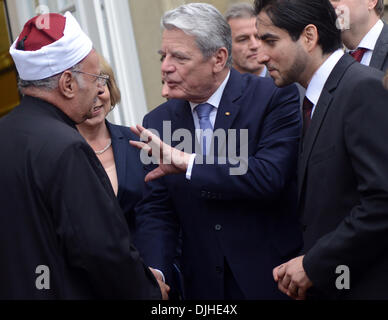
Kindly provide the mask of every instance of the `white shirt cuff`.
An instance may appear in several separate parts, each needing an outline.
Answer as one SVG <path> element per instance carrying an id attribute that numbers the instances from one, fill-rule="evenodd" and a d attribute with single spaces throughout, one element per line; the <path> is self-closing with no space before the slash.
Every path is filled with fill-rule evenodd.
<path id="1" fill-rule="evenodd" d="M 165 277 L 163 273 L 163 272 L 158 269 L 154 269 L 155 271 L 159 273 L 162 277 L 163 282 L 165 283 Z"/>
<path id="2" fill-rule="evenodd" d="M 186 173 L 186 178 L 187 180 L 191 180 L 192 168 L 193 170 L 194 163 L 196 156 L 196 154 L 192 154 L 189 161 L 188 167 Z"/>

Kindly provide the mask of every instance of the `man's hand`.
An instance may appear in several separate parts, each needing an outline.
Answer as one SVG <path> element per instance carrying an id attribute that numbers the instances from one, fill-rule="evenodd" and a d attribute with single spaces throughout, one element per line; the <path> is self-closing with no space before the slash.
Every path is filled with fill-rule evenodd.
<path id="1" fill-rule="evenodd" d="M 273 274 L 274 280 L 278 283 L 278 287 L 280 291 L 286 294 L 292 298 L 298 300 L 305 300 L 307 291 L 313 284 L 308 277 L 303 267 L 303 262 L 304 256 L 300 256 L 288 262 L 277 267 L 273 270 Z"/>
<path id="2" fill-rule="evenodd" d="M 170 288 L 163 280 L 161 273 L 154 269 L 150 267 L 149 268 L 155 277 L 158 282 L 162 295 L 162 299 L 165 300 L 169 300 L 169 298 L 168 293 L 170 292 Z"/>
<path id="3" fill-rule="evenodd" d="M 145 181 L 148 182 L 154 180 L 169 174 L 185 173 L 187 170 L 191 155 L 182 151 L 173 148 L 164 142 L 150 131 L 139 125 L 135 127 L 131 127 L 130 130 L 140 137 L 141 141 L 130 141 L 131 145 L 140 149 L 145 150 L 148 154 L 156 159 L 160 166 L 146 175 Z M 147 142 L 140 142 L 145 141 Z"/>

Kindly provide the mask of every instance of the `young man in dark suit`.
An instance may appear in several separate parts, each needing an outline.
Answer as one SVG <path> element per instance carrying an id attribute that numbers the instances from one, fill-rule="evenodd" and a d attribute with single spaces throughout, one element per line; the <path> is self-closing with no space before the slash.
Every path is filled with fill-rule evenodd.
<path id="1" fill-rule="evenodd" d="M 165 141 L 175 132 L 179 141 L 170 141 L 173 147 L 187 143 L 185 151 L 172 149 L 170 145 L 161 143 L 154 135 L 140 127 L 134 130 L 146 137 L 153 137 L 154 156 L 158 156 L 160 144 L 165 157 L 160 166 L 149 165 L 144 199 L 138 209 L 137 239 L 136 243 L 147 264 L 163 272 L 168 284 L 171 280 L 171 269 L 176 250 L 179 229 L 182 228 L 182 252 L 181 263 L 187 299 L 271 299 L 288 298 L 277 290 L 276 284 L 272 280 L 272 269 L 280 261 L 285 261 L 301 248 L 301 237 L 294 211 L 296 196 L 294 187 L 297 155 L 300 133 L 299 97 L 295 84 L 279 90 L 271 79 L 258 77 L 251 74 L 243 75 L 231 68 L 231 32 L 228 23 L 213 6 L 206 4 L 188 4 L 166 13 L 162 20 L 164 29 L 161 50 L 163 79 L 166 84 L 164 92 L 170 100 L 145 116 L 144 126 L 156 130 Z M 225 138 L 214 139 L 213 147 L 208 143 L 213 135 L 225 133 Z M 148 144 L 132 142 L 136 146 L 147 148 Z M 200 148 L 193 148 L 204 140 Z M 208 115 L 202 114 L 206 108 Z M 233 129 L 236 135 L 233 142 Z M 206 131 L 202 136 L 201 129 Z"/>
<path id="2" fill-rule="evenodd" d="M 304 107 L 304 135 L 299 158 L 298 181 L 299 210 L 304 232 L 304 246 L 303 255 L 275 268 L 274 277 L 281 291 L 296 299 L 303 299 L 307 296 L 318 298 L 339 298 L 350 299 L 387 298 L 388 275 L 387 233 L 388 223 L 388 150 L 386 146 L 388 115 L 386 108 L 388 96 L 382 85 L 383 72 L 363 66 L 341 50 L 341 33 L 336 27 L 336 14 L 328 0 L 255 0 L 255 7 L 258 14 L 258 28 L 261 41 L 261 61 L 265 63 L 276 84 L 281 87 L 296 81 L 307 89 Z M 348 279 L 338 279 L 340 270 L 346 270 Z"/>

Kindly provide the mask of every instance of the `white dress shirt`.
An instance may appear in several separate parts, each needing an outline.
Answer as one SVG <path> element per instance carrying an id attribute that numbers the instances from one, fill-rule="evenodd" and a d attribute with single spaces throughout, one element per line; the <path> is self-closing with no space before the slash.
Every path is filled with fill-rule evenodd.
<path id="1" fill-rule="evenodd" d="M 215 124 L 218 109 L 224 90 L 228 81 L 230 77 L 230 70 L 228 75 L 213 95 L 205 102 L 210 104 L 214 107 L 209 116 L 213 129 Z M 189 102 L 191 107 L 194 121 L 194 124 L 198 141 L 201 139 L 201 133 L 199 119 L 198 115 L 195 111 L 195 107 L 200 104 L 197 103 Z M 193 154 L 190 159 L 190 160 L 186 174 L 186 178 L 191 181 L 191 175 L 196 155 L 197 154 Z M 160 273 L 163 279 L 163 282 L 165 282 L 165 278 L 162 271 L 154 268 L 158 273 Z"/>
<path id="2" fill-rule="evenodd" d="M 311 118 L 315 112 L 315 108 L 318 102 L 322 92 L 323 88 L 335 66 L 344 54 L 344 53 L 340 48 L 333 53 L 329 57 L 320 67 L 314 74 L 307 88 L 306 93 L 306 97 L 311 101 L 313 105 L 313 109 L 311 114 Z"/>
<path id="3" fill-rule="evenodd" d="M 263 69 L 260 75 L 258 76 L 262 77 L 266 77 L 267 73 L 268 70 L 266 66 L 264 65 Z"/>
<path id="4" fill-rule="evenodd" d="M 368 50 L 364 53 L 364 54 L 360 62 L 360 63 L 364 65 L 369 66 L 371 61 L 372 55 L 376 45 L 376 43 L 381 33 L 384 26 L 384 23 L 380 20 L 377 21 L 377 22 L 369 31 L 364 37 L 359 44 L 356 49 L 359 48 L 364 48 Z M 351 52 L 354 50 L 347 50 L 347 52 Z"/>

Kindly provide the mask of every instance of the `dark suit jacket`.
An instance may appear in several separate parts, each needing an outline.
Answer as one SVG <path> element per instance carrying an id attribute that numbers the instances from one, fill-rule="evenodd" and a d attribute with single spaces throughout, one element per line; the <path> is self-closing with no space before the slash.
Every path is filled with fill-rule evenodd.
<path id="1" fill-rule="evenodd" d="M 159 286 L 147 267 L 142 262 L 137 251 L 131 244 L 129 233 L 123 214 L 113 192 L 109 179 L 94 152 L 77 131 L 74 122 L 56 107 L 42 100 L 26 96 L 18 107 L 8 115 L 0 120 L 0 143 L 2 151 L 0 166 L 0 299 L 146 299 L 161 298 Z M 40 290 L 36 285 L 40 273 L 36 274 L 37 266 L 47 266 L 50 272 L 47 290 Z"/>
<path id="2" fill-rule="evenodd" d="M 128 127 L 115 125 L 107 121 L 106 123 L 111 136 L 118 181 L 118 193 L 117 197 L 129 225 L 131 236 L 135 231 L 135 213 L 134 209 L 137 203 L 141 200 L 142 194 L 142 189 L 144 182 L 144 177 L 143 166 L 140 160 L 140 154 L 139 150 L 129 145 L 129 140 L 133 140 L 138 141 L 139 139 Z"/>
<path id="3" fill-rule="evenodd" d="M 230 164 L 194 164 L 191 181 L 186 180 L 185 174 L 167 176 L 147 184 L 144 199 L 138 208 L 137 245 L 147 264 L 164 271 L 168 283 L 171 276 L 171 265 L 174 257 L 179 223 L 182 229 L 182 265 L 187 299 L 224 299 L 224 269 L 227 262 L 239 287 L 247 299 L 279 298 L 281 295 L 272 276 L 272 268 L 292 257 L 301 249 L 301 236 L 295 213 L 296 190 L 295 185 L 297 151 L 300 133 L 299 97 L 295 85 L 280 89 L 275 87 L 272 80 L 247 74 L 242 75 L 233 69 L 220 104 L 214 129 L 248 129 L 249 171 L 243 176 L 229 176 Z M 172 132 L 184 127 L 195 137 L 192 113 L 188 101 L 172 99 L 155 109 L 144 118 L 144 126 L 158 130 L 163 138 L 163 121 L 172 121 Z M 243 148 L 237 135 L 237 150 Z M 155 166 L 147 166 L 147 172 Z"/>
<path id="4" fill-rule="evenodd" d="M 303 143 L 298 176 L 300 207 L 304 229 L 304 242 L 306 255 L 304 261 L 304 267 L 315 287 L 310 291 L 322 298 L 388 298 L 388 175 L 387 165 L 388 161 L 387 139 L 388 135 L 388 93 L 382 86 L 382 72 L 359 64 L 348 55 L 344 55 L 335 67 L 325 85 Z M 336 272 L 337 266 L 346 265 L 350 268 L 350 290 L 337 291 L 336 280 L 339 276 Z"/>
<path id="5" fill-rule="evenodd" d="M 385 73 L 388 68 L 388 26 L 384 21 L 384 26 L 380 35 L 376 43 L 376 44 L 372 57 L 370 64 L 370 66 L 383 71 Z"/>

